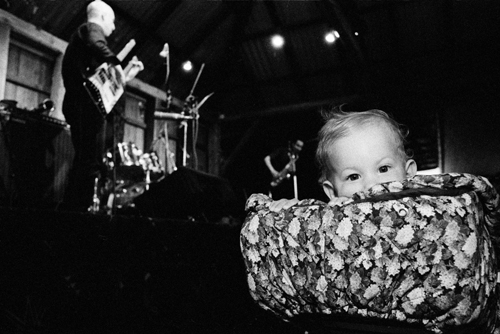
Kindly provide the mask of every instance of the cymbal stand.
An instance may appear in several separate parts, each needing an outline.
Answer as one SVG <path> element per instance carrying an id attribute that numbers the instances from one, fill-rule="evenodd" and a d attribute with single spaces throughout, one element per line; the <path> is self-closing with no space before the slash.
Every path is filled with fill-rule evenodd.
<path id="1" fill-rule="evenodd" d="M 197 164 L 196 145 L 198 128 L 197 123 L 199 116 L 198 109 L 213 93 L 210 94 L 203 99 L 199 104 L 193 94 L 202 72 L 205 66 L 205 63 L 202 64 L 188 96 L 185 101 L 183 110 L 180 114 L 178 113 L 169 112 L 171 104 L 172 98 L 171 92 L 168 85 L 170 71 L 169 56 L 169 48 L 168 43 L 164 43 L 164 49 L 160 52 L 160 56 L 166 58 L 166 71 L 165 86 L 167 101 L 166 112 L 155 111 L 155 119 L 172 120 L 180 120 L 180 126 L 183 130 L 182 166 L 185 167 L 187 164 L 187 156 L 188 158 L 187 148 L 188 120 L 193 120 L 193 138 L 192 142 L 193 146 L 193 154 L 195 161 L 195 168 Z"/>
<path id="2" fill-rule="evenodd" d="M 180 127 L 183 127 L 184 132 L 183 139 L 184 137 L 183 150 L 183 166 L 187 165 L 186 164 L 187 156 L 187 135 L 188 125 L 187 120 L 190 120 L 194 118 L 193 116 L 189 116 L 178 113 L 156 111 L 155 113 L 155 117 L 156 119 L 165 120 L 172 120 L 181 121 Z"/>
<path id="3" fill-rule="evenodd" d="M 188 96 L 187 96 L 182 114 L 188 113 L 193 121 L 193 125 L 192 152 L 194 159 L 194 166 L 197 170 L 197 158 L 196 147 L 198 127 L 197 124 L 199 116 L 198 110 L 197 99 L 193 94 L 205 66 L 205 62 L 201 66 L 199 71 Z M 184 131 L 183 156 L 183 166 L 186 166 L 187 150 L 187 122 L 184 122 L 183 127 Z"/>
<path id="4" fill-rule="evenodd" d="M 294 198 L 297 199 L 298 199 L 298 187 L 297 176 L 295 173 L 293 176 L 294 193 Z"/>
<path id="5" fill-rule="evenodd" d="M 187 163 L 187 140 L 188 124 L 186 120 L 183 120 L 180 124 L 180 126 L 183 130 L 183 139 L 182 158 L 182 166 L 185 167 Z"/>

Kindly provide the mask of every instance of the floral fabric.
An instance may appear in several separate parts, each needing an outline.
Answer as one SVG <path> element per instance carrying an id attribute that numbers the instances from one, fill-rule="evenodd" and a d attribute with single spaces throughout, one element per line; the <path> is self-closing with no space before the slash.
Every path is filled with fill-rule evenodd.
<path id="1" fill-rule="evenodd" d="M 269 211 L 268 204 L 272 200 L 264 194 L 253 194 L 247 201 L 247 216 L 241 230 L 240 243 L 247 270 L 247 278 L 251 296 L 264 308 L 272 311 L 286 320 L 305 313 L 337 314 L 352 314 L 383 319 L 394 319 L 412 323 L 418 322 L 436 333 L 454 332 L 459 326 L 466 325 L 483 333 L 492 333 L 496 324 L 497 300 L 497 263 L 496 250 L 500 243 L 500 225 L 499 196 L 487 179 L 467 174 L 443 174 L 430 176 L 418 175 L 406 181 L 386 183 L 329 204 L 313 199 L 302 200 L 297 205 L 277 213 Z"/>

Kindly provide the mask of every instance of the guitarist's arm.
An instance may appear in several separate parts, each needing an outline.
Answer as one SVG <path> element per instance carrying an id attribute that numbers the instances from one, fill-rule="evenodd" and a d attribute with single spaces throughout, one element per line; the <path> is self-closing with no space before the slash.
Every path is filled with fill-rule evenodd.
<path id="1" fill-rule="evenodd" d="M 106 37 L 101 27 L 97 24 L 90 22 L 87 25 L 82 27 L 83 31 L 79 31 L 81 39 L 87 44 L 95 58 L 97 66 L 105 62 L 113 66 L 121 65 L 121 61 L 111 49 L 109 48 Z"/>
<path id="2" fill-rule="evenodd" d="M 80 26 L 72 37 L 64 56 L 62 73 L 64 80 L 65 88 L 74 91 L 79 89 L 83 89 L 83 84 L 89 76 L 95 73 L 95 70 L 105 62 L 116 72 L 118 78 L 125 82 L 125 77 L 124 72 L 121 66 L 121 61 L 118 57 L 109 47 L 103 29 L 99 24 L 92 22 L 88 22 Z"/>
<path id="3" fill-rule="evenodd" d="M 279 174 L 279 173 L 274 167 L 271 162 L 271 156 L 269 155 L 267 155 L 264 159 L 265 164 L 269 170 L 273 178 L 276 178 Z"/>
<path id="4" fill-rule="evenodd" d="M 125 74 L 123 69 L 121 65 L 121 60 L 115 54 L 108 46 L 107 40 L 105 36 L 101 27 L 97 24 L 90 22 L 87 26 L 86 37 L 84 40 L 90 48 L 95 57 L 97 64 L 94 65 L 99 65 L 105 62 L 109 64 L 116 73 L 116 77 L 121 84 L 125 84 Z"/>

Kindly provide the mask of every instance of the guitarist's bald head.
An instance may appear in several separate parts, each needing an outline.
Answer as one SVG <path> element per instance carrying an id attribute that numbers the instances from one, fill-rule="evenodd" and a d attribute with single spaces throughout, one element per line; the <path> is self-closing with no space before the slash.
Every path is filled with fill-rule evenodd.
<path id="1" fill-rule="evenodd" d="M 112 33 L 115 28 L 114 23 L 115 17 L 113 9 L 107 4 L 103 1 L 99 0 L 93 0 L 87 7 L 87 21 L 95 23 L 103 27 L 106 36 L 108 36 Z"/>
<path id="2" fill-rule="evenodd" d="M 111 7 L 103 1 L 99 0 L 95 0 L 91 2 L 90 2 L 88 6 L 87 7 L 87 19 L 96 18 L 104 14 L 114 13 Z"/>

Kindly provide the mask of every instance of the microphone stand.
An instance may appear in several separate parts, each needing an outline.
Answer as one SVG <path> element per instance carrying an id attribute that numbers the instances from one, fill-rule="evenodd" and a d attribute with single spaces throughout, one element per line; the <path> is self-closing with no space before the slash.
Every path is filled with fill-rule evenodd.
<path id="1" fill-rule="evenodd" d="M 199 115 L 198 111 L 196 98 L 193 94 L 203 70 L 205 66 L 205 62 L 201 66 L 199 71 L 188 96 L 184 104 L 184 109 L 182 113 L 183 115 L 187 112 L 190 116 L 190 118 L 197 122 Z M 187 154 L 187 141 L 188 125 L 186 121 L 182 121 L 181 125 L 184 131 L 183 154 L 183 166 L 186 166 Z M 193 147 L 193 155 L 195 158 L 195 169 L 197 169 L 196 141 L 194 138 L 196 138 L 194 131 L 197 131 L 197 127 L 193 124 L 193 141 L 192 143 Z"/>
<path id="2" fill-rule="evenodd" d="M 298 200 L 298 187 L 297 176 L 295 173 L 293 176 L 294 193 L 294 198 Z"/>
<path id="3" fill-rule="evenodd" d="M 165 79 L 164 83 L 166 96 L 166 111 L 168 112 L 170 109 L 172 101 L 172 95 L 171 91 L 169 87 L 170 67 L 169 46 L 166 42 L 163 49 L 160 53 L 160 57 L 164 57 L 166 66 Z M 168 171 L 168 153 L 169 155 L 168 147 L 168 143 L 165 143 L 165 159 L 164 163 L 165 167 L 165 173 L 169 172 Z M 165 141 L 168 141 L 168 128 L 167 123 L 165 118 L 164 129 L 164 135 Z M 156 111 L 155 114 L 156 117 Z"/>

